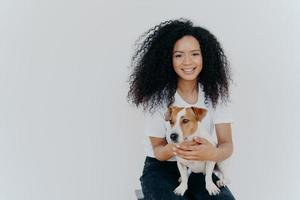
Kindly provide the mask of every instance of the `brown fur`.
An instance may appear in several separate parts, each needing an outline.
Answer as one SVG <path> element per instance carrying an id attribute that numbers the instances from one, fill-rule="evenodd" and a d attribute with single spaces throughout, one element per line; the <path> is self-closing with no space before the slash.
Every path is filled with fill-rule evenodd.
<path id="1" fill-rule="evenodd" d="M 180 126 L 183 132 L 183 136 L 186 137 L 193 134 L 198 128 L 198 124 L 197 122 L 202 120 L 206 114 L 207 111 L 205 109 L 194 107 L 189 107 L 191 108 L 186 108 L 186 112 L 185 115 L 180 118 Z M 176 117 L 179 112 L 183 109 L 185 109 L 182 107 L 170 106 L 168 109 L 168 110 L 165 115 L 165 120 L 170 122 L 171 127 L 173 127 L 175 125 L 176 121 Z"/>

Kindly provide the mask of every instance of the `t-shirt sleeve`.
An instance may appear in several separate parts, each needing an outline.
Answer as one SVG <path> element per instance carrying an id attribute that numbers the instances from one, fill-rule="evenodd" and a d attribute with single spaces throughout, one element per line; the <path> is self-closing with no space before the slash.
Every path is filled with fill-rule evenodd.
<path id="1" fill-rule="evenodd" d="M 164 114 L 162 111 L 158 110 L 152 114 L 148 112 L 144 114 L 144 132 L 146 136 L 150 136 L 155 137 L 164 138 L 166 134 L 165 122 L 164 118 Z"/>
<path id="2" fill-rule="evenodd" d="M 213 122 L 214 124 L 227 123 L 233 123 L 233 117 L 232 108 L 231 110 L 232 105 L 230 103 L 224 104 L 225 103 L 221 103 L 217 104 L 215 109 L 213 109 L 212 116 Z"/>

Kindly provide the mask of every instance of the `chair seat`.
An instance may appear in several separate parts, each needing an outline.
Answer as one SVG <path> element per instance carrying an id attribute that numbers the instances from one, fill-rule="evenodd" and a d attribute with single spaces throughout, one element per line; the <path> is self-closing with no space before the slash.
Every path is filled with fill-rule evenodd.
<path id="1" fill-rule="evenodd" d="M 138 200 L 144 200 L 144 196 L 142 190 L 140 189 L 136 189 L 135 192 L 137 199 Z"/>

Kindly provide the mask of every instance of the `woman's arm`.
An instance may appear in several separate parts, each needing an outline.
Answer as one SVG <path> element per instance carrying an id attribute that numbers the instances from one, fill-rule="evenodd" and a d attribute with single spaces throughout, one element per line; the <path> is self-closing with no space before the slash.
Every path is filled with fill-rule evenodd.
<path id="1" fill-rule="evenodd" d="M 174 145 L 172 144 L 168 144 L 165 138 L 151 137 L 149 137 L 153 148 L 154 154 L 157 160 L 164 161 L 169 159 L 174 156 L 173 149 Z"/>
<path id="2" fill-rule="evenodd" d="M 216 124 L 215 126 L 218 142 L 218 146 L 217 146 L 215 155 L 213 159 L 213 160 L 218 162 L 226 159 L 232 155 L 233 151 L 232 133 L 231 128 L 231 124 L 229 123 L 223 123 L 221 124 Z"/>

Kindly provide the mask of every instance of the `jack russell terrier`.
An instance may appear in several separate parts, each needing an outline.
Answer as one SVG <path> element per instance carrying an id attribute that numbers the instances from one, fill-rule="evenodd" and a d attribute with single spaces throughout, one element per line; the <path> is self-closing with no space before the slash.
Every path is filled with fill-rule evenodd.
<path id="1" fill-rule="evenodd" d="M 209 133 L 201 124 L 202 120 L 206 115 L 207 110 L 202 108 L 192 107 L 187 108 L 172 106 L 170 106 L 165 114 L 165 118 L 167 127 L 167 133 L 166 138 L 167 142 L 177 145 L 184 141 L 192 141 L 195 136 L 199 137 L 204 138 L 215 146 L 218 145 L 217 144 Z M 181 182 L 179 186 L 174 190 L 174 193 L 183 196 L 188 186 L 188 178 L 191 172 L 197 173 L 201 173 L 205 174 L 206 189 L 210 195 L 217 195 L 220 191 L 219 187 L 224 186 L 230 182 L 227 178 L 227 173 L 228 159 L 217 163 L 213 161 L 205 161 L 187 160 L 180 157 L 176 155 L 177 164 L 180 174 L 179 182 Z M 214 184 L 212 178 L 212 174 L 214 170 L 216 163 L 220 178 L 217 182 L 218 187 Z"/>

